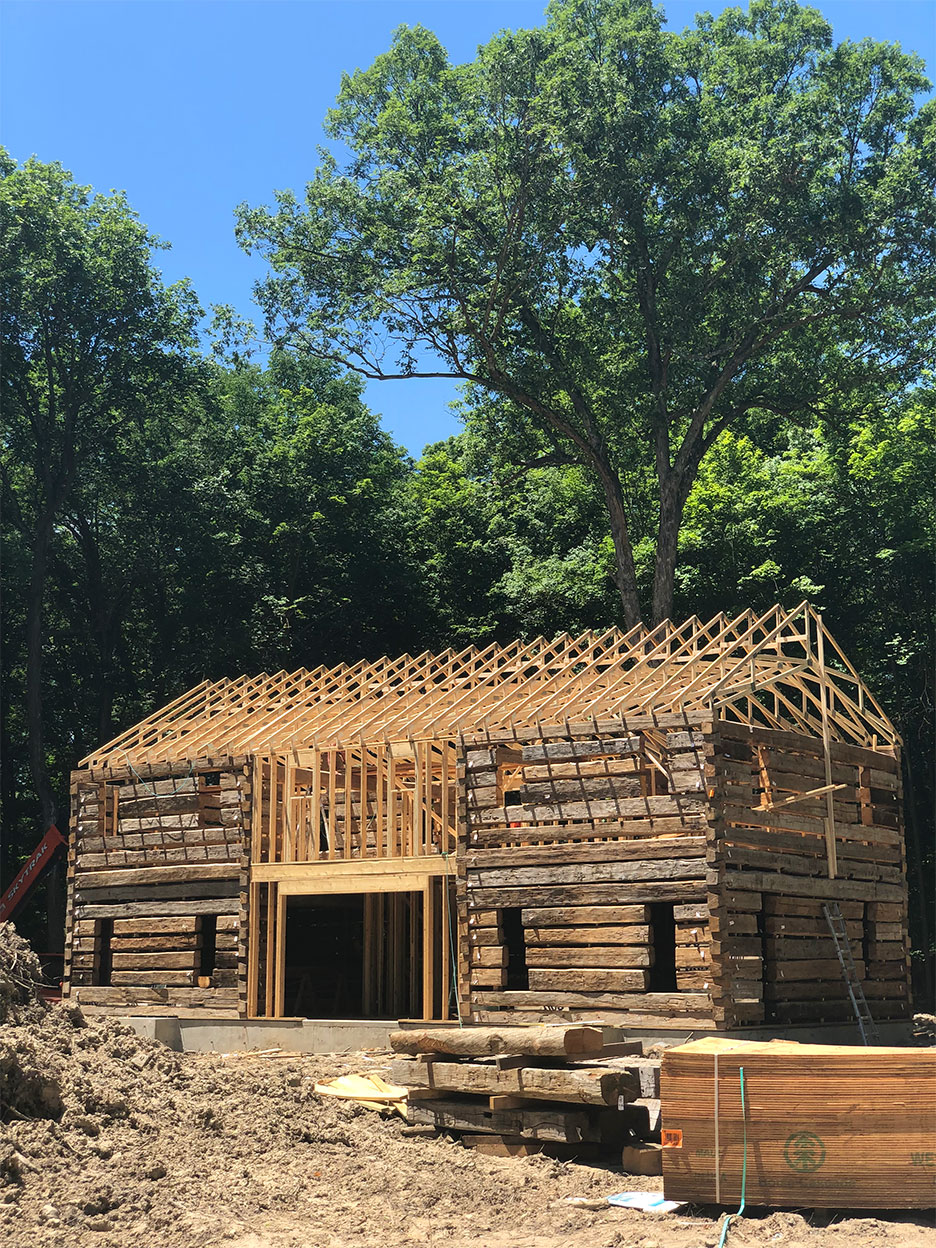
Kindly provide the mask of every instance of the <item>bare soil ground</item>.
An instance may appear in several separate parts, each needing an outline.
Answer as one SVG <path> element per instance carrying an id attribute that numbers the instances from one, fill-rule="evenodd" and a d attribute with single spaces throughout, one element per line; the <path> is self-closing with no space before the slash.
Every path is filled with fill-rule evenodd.
<path id="1" fill-rule="evenodd" d="M 487 1248 L 703 1248 L 717 1243 L 723 1212 L 694 1208 L 675 1215 L 643 1215 L 625 1210 L 581 1208 L 566 1203 L 568 1197 L 602 1198 L 616 1191 L 659 1188 L 660 1180 L 633 1178 L 617 1170 L 537 1157 L 503 1159 L 478 1155 L 446 1137 L 408 1137 L 401 1119 L 317 1096 L 313 1082 L 347 1072 L 382 1071 L 386 1059 L 377 1054 L 279 1059 L 176 1054 L 116 1021 L 90 1020 L 66 1005 L 46 1009 L 35 1001 L 32 985 L 39 967 L 9 926 L 0 931 L 0 1241 L 7 1248 L 208 1248 L 371 1248 L 401 1245 L 483 1245 Z M 920 1248 L 936 1246 L 933 1218 L 925 1214 L 864 1216 L 803 1212 L 757 1212 L 732 1225 L 727 1237 L 730 1248 Z"/>

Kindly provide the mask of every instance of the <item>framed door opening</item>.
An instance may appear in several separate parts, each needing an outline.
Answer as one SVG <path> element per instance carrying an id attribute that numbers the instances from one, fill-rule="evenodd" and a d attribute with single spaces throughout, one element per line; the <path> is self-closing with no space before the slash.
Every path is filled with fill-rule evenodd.
<path id="1" fill-rule="evenodd" d="M 247 961 L 247 1015 L 252 1018 L 349 1018 L 447 1020 L 457 1015 L 457 925 L 454 878 L 403 869 L 388 862 L 386 868 L 348 871 L 352 864 L 322 864 L 312 873 L 306 867 L 279 869 L 280 880 L 254 880 L 250 888 Z"/>
<path id="2" fill-rule="evenodd" d="M 287 1017 L 333 1018 L 397 1018 L 422 1014 L 423 893 L 415 892 L 294 896 L 285 899 L 285 941 L 283 1011 Z"/>

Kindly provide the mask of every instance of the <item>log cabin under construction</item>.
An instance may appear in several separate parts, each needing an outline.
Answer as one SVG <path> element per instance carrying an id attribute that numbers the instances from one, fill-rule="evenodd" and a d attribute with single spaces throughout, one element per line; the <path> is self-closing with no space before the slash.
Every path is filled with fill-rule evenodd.
<path id="1" fill-rule="evenodd" d="M 792 609 L 544 640 L 203 683 L 85 758 L 72 776 L 65 994 L 83 1004 L 123 1012 L 235 1018 L 417 1018 L 492 1023 L 598 1019 L 621 1026 L 702 1029 L 849 1021 L 853 1010 L 822 904 L 838 902 L 871 1012 L 879 1019 L 905 1019 L 910 1007 L 899 735 L 812 607 Z"/>

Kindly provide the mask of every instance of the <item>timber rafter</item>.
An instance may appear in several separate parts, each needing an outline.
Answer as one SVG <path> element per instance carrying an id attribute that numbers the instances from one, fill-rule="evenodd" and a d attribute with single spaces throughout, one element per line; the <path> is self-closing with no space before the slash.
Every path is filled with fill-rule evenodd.
<path id="1" fill-rule="evenodd" d="M 693 617 L 678 626 L 667 620 L 655 627 L 526 641 L 365 662 L 202 683 L 84 758 L 80 766 L 97 767 L 322 747 L 361 746 L 364 741 L 455 739 L 458 735 L 573 721 L 705 711 L 741 724 L 784 729 L 873 748 L 900 742 L 894 726 L 824 626 L 820 614 L 804 602 L 789 612 L 777 605 L 759 616 L 748 610 L 731 619 L 720 614 L 705 622 Z"/>

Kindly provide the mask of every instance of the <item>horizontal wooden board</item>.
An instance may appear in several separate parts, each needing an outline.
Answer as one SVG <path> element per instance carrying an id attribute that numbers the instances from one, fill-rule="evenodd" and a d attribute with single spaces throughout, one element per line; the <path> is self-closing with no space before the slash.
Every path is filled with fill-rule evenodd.
<path id="1" fill-rule="evenodd" d="M 705 884 L 699 880 L 669 880 L 665 881 L 645 881 L 637 883 L 576 884 L 533 887 L 525 886 L 521 892 L 516 888 L 473 888 L 471 894 L 473 902 L 480 907 L 512 907 L 523 903 L 533 908 L 594 906 L 618 902 L 628 904 L 667 901 L 681 902 L 705 898 Z"/>
<path id="2" fill-rule="evenodd" d="M 673 1015 L 692 1014 L 700 1018 L 710 1015 L 711 1002 L 708 993 L 672 993 L 587 991 L 583 989 L 579 991 L 561 991 L 511 990 L 472 995 L 472 1006 L 544 1009 L 558 1008 L 565 1009 L 594 1010 L 592 1017 L 604 1016 L 605 1008 L 653 1015 L 660 1019 Z"/>
<path id="3" fill-rule="evenodd" d="M 127 886 L 85 887 L 80 878 L 75 882 L 74 890 L 75 904 L 83 909 L 87 906 L 105 903 L 119 904 L 123 900 L 146 903 L 151 907 L 164 902 L 184 899 L 199 900 L 230 898 L 238 895 L 240 875 L 238 871 L 232 878 L 225 880 L 204 880 L 187 883 Z"/>
<path id="4" fill-rule="evenodd" d="M 647 988 L 648 975 L 644 970 L 613 969 L 603 968 L 547 969 L 530 967 L 528 974 L 529 990 L 552 992 L 568 990 L 575 992 L 617 992 L 642 991 Z"/>
<path id="5" fill-rule="evenodd" d="M 171 953 L 177 951 L 195 950 L 200 947 L 202 938 L 200 933 L 170 933 L 152 936 L 141 936 L 137 935 L 111 938 L 110 946 L 115 955 L 137 951 L 143 953 Z"/>
<path id="6" fill-rule="evenodd" d="M 526 927 L 524 938 L 527 948 L 542 946 L 588 945 L 645 946 L 650 943 L 650 928 L 646 925 L 639 925 L 620 926 L 569 927 Z"/>
<path id="7" fill-rule="evenodd" d="M 638 757 L 620 757 L 594 760 L 582 760 L 570 762 L 552 762 L 542 765 L 527 764 L 523 768 L 522 774 L 525 781 L 560 780 L 601 776 L 634 776 L 647 767 L 646 761 Z"/>
<path id="8" fill-rule="evenodd" d="M 172 866 L 151 866 L 131 870 L 117 869 L 113 870 L 80 872 L 76 878 L 80 887 L 86 889 L 101 887 L 125 888 L 140 885 L 200 883 L 209 880 L 226 880 L 239 877 L 239 865 L 223 864 L 200 864 Z"/>
<path id="9" fill-rule="evenodd" d="M 550 824 L 526 825 L 519 829 L 506 826 L 489 828 L 472 825 L 469 834 L 471 849 L 498 846 L 521 841 L 525 844 L 556 844 L 565 842 L 604 839 L 651 839 L 659 836 L 705 834 L 708 825 L 705 813 L 677 816 L 659 816 L 613 820 L 581 820 L 568 824 Z"/>
<path id="10" fill-rule="evenodd" d="M 468 871 L 500 867 L 516 868 L 541 865 L 550 867 L 577 863 L 600 862 L 649 861 L 685 857 L 705 857 L 706 843 L 704 836 L 685 836 L 635 841 L 631 840 L 604 840 L 600 842 L 574 845 L 522 846 L 498 849 L 468 850 L 462 859 Z"/>
<path id="11" fill-rule="evenodd" d="M 530 763 L 592 758 L 601 755 L 614 756 L 634 754 L 641 750 L 642 742 L 639 736 L 632 736 L 598 739 L 596 738 L 526 745 L 522 747 L 521 755 L 524 763 Z"/>
<path id="12" fill-rule="evenodd" d="M 604 882 L 637 883 L 645 881 L 671 881 L 701 878 L 704 872 L 704 863 L 700 856 L 652 861 L 642 860 L 618 861 L 509 869 L 468 870 L 468 888 L 492 889 L 504 887 L 521 888 L 549 885 L 600 883 Z"/>
<path id="13" fill-rule="evenodd" d="M 119 919 L 114 922 L 114 937 L 131 937 L 145 935 L 188 933 L 195 933 L 201 929 L 201 917 L 194 914 L 169 916 L 151 917 L 144 919 Z"/>
<path id="14" fill-rule="evenodd" d="M 492 1111 L 476 1102 L 433 1099 L 424 1101 L 411 1101 L 407 1107 L 407 1120 L 414 1124 L 432 1125 L 438 1129 L 477 1131 L 532 1139 L 576 1143 L 601 1140 L 601 1132 L 592 1115 L 581 1111 L 562 1110 L 545 1105 L 529 1111 L 517 1110 Z"/>
<path id="15" fill-rule="evenodd" d="M 390 1048 L 396 1054 L 437 1054 L 461 1057 L 509 1056 L 513 1055 L 534 1058 L 592 1058 L 604 1049 L 604 1037 L 600 1028 L 554 1022 L 546 1027 L 473 1027 L 469 1029 L 448 1027 L 421 1027 L 390 1032 Z"/>
<path id="16" fill-rule="evenodd" d="M 199 965 L 200 952 L 194 950 L 190 951 L 178 950 L 165 952 L 120 952 L 114 951 L 112 957 L 112 965 L 115 971 L 184 970 L 193 970 Z"/>
<path id="17" fill-rule="evenodd" d="M 111 977 L 112 986 L 151 985 L 182 987 L 197 987 L 195 980 L 196 974 L 194 970 L 132 970 L 113 970 Z"/>
<path id="18" fill-rule="evenodd" d="M 652 953 L 648 947 L 618 945 L 604 946 L 563 947 L 559 946 L 533 947 L 528 945 L 525 954 L 526 965 L 530 968 L 556 968 L 573 967 L 638 969 L 652 965 Z"/>
<path id="19" fill-rule="evenodd" d="M 626 816 L 641 818 L 653 815 L 674 817 L 682 815 L 701 814 L 707 809 L 705 799 L 678 795 L 670 795 L 581 802 L 573 801 L 530 805 L 526 804 L 507 807 L 495 807 L 479 812 L 476 818 L 483 824 L 502 824 L 564 820 L 614 819 Z"/>
<path id="20" fill-rule="evenodd" d="M 114 897 L 110 903 L 94 904 L 76 904 L 76 916 L 80 919 L 112 919 L 117 920 L 142 917 L 157 919 L 169 916 L 216 914 L 236 915 L 240 909 L 237 897 L 216 898 L 184 901 L 152 899 L 144 901 L 124 902 Z"/>
<path id="21" fill-rule="evenodd" d="M 645 905 L 615 906 L 601 906 L 542 908 L 522 909 L 522 922 L 525 927 L 608 925 L 646 925 L 649 920 L 649 908 Z"/>
<path id="22" fill-rule="evenodd" d="M 726 872 L 723 879 L 727 885 L 767 893 L 778 893 L 794 896 L 809 896 L 831 900 L 872 900 L 900 901 L 905 893 L 901 886 L 882 882 L 839 879 L 833 880 L 752 870 L 739 869 Z"/>

